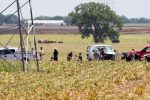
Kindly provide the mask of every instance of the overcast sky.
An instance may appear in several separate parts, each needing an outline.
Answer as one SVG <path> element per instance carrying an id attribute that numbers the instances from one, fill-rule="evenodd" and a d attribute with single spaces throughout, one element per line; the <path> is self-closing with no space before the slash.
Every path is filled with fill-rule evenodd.
<path id="1" fill-rule="evenodd" d="M 67 16 L 69 12 L 71 12 L 74 8 L 76 6 L 81 3 L 90 2 L 94 1 L 95 2 L 102 2 L 107 4 L 119 15 L 124 15 L 128 17 L 129 18 L 139 18 L 141 17 L 150 18 L 150 11 L 149 13 L 150 5 L 150 0 L 31 0 L 33 9 L 33 13 L 34 17 L 41 16 L 39 15 L 48 16 L 54 16 L 58 15 L 63 16 Z M 14 1 L 15 0 L 0 0 L 0 13 L 6 7 Z M 29 13 L 28 12 L 29 10 L 27 5 L 22 9 L 23 15 L 26 17 L 24 18 L 28 18 Z M 15 11 L 16 5 L 14 5 L 10 8 L 4 13 L 2 14 L 6 14 L 11 13 Z M 22 5 L 26 0 L 20 0 L 20 5 Z"/>

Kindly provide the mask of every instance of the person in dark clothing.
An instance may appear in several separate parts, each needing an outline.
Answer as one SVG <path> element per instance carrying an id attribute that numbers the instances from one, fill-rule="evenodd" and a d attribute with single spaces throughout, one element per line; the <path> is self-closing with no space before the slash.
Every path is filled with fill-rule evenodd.
<path id="1" fill-rule="evenodd" d="M 78 61 L 82 61 L 82 57 L 83 59 L 82 54 L 81 52 L 80 52 L 78 57 Z"/>
<path id="2" fill-rule="evenodd" d="M 71 52 L 69 53 L 68 53 L 67 57 L 67 61 L 71 61 L 73 56 L 73 53 Z"/>
<path id="3" fill-rule="evenodd" d="M 40 60 L 44 59 L 43 58 L 44 52 L 43 47 L 40 47 L 39 56 L 40 56 Z"/>
<path id="4" fill-rule="evenodd" d="M 101 48 L 100 51 L 100 59 L 103 60 L 104 60 L 105 57 L 104 48 Z"/>
<path id="5" fill-rule="evenodd" d="M 58 61 L 58 52 L 57 48 L 55 48 L 53 54 L 54 55 L 50 58 L 53 59 L 54 61 Z"/>

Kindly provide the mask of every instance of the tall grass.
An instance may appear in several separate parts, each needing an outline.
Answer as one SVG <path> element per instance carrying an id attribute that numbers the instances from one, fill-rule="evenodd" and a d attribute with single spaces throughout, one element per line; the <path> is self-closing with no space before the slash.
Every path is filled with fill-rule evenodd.
<path id="1" fill-rule="evenodd" d="M 63 41 L 63 44 L 38 44 L 38 48 L 42 45 L 45 53 L 43 61 L 40 62 L 40 72 L 36 72 L 35 69 L 34 62 L 30 62 L 30 64 L 28 67 L 28 72 L 21 72 L 20 63 L 16 62 L 11 63 L 17 67 L 14 68 L 4 62 L 0 62 L 0 100 L 6 100 L 4 99 L 10 100 L 14 99 L 21 100 L 19 99 L 26 100 L 55 100 L 60 99 L 69 100 L 67 99 L 74 100 L 118 100 L 150 100 L 150 67 L 148 62 L 137 62 L 115 61 L 92 61 L 90 62 L 86 60 L 86 49 L 87 45 L 92 44 L 92 38 L 82 40 L 79 35 L 48 35 L 37 35 L 37 40 L 41 39 L 59 41 Z M 117 44 L 113 44 L 107 40 L 106 43 L 111 45 L 120 52 L 125 51 L 130 51 L 133 47 L 136 51 L 136 49 L 140 49 L 147 45 L 147 39 L 150 35 L 148 34 L 141 35 L 121 35 L 120 39 L 121 43 Z M 79 54 L 77 53 L 82 52 L 84 57 L 84 62 L 79 62 L 74 60 L 70 62 L 66 62 L 66 54 L 71 51 L 75 54 Z M 57 47 L 59 52 L 59 62 L 54 62 L 49 60 L 52 53 L 54 47 Z M 18 42 L 20 37 L 16 36 L 9 45 L 12 46 L 17 46 L 17 40 Z M 1 35 L 0 42 L 6 43 L 5 38 L 11 37 L 8 35 Z"/>
<path id="2" fill-rule="evenodd" d="M 122 62 L 108 61 L 101 61 L 87 62 L 87 61 L 80 63 L 82 62 L 46 62 L 46 61 L 41 64 L 41 72 L 37 73 L 38 72 L 30 72 L 30 71 L 25 73 L 19 72 L 15 72 L 11 73 L 1 72 L 0 77 L 1 77 L 0 82 L 0 99 L 21 99 L 25 100 L 34 99 L 72 99 L 77 100 L 77 99 L 81 100 L 86 99 L 96 99 L 105 100 L 105 99 L 109 100 L 116 99 L 114 100 L 127 99 L 140 99 L 145 100 L 149 99 L 150 93 L 149 95 L 149 90 L 150 72 L 150 68 L 148 63 L 144 62 L 128 62 L 120 61 Z"/>
<path id="3" fill-rule="evenodd" d="M 16 61 L 18 62 L 14 62 L 8 61 L 6 62 L 2 60 L 0 62 L 0 72 L 4 71 L 7 72 L 13 72 L 20 71 L 21 70 L 21 66 L 22 66 L 21 62 Z"/>

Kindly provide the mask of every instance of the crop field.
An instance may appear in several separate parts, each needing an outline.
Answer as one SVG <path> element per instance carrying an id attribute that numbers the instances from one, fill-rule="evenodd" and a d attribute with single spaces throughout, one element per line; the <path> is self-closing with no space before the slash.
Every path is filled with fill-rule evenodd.
<path id="1" fill-rule="evenodd" d="M 72 33 L 70 34 L 75 34 L 79 33 L 78 27 L 72 26 L 36 26 L 36 32 L 40 34 L 68 34 Z M 119 32 L 126 34 L 137 34 L 146 33 L 150 33 L 150 25 L 148 24 L 128 24 L 130 25 L 125 25 L 123 26 L 121 31 Z M 8 34 L 8 32 L 3 30 L 8 30 L 8 29 L 10 30 L 15 28 L 10 28 L 10 26 L 0 26 L 0 31 L 4 33 Z M 18 32 L 18 30 L 12 30 L 10 33 L 14 33 Z"/>
<path id="2" fill-rule="evenodd" d="M 78 27 L 68 26 L 60 26 L 52 27 L 46 26 L 48 27 L 44 26 L 36 26 L 36 31 L 41 34 L 43 34 L 47 33 L 48 35 L 48 33 L 55 34 L 63 34 L 74 33 L 74 34 L 79 32 Z M 121 33 L 130 34 L 130 33 L 135 34 L 146 33 L 150 33 L 150 25 L 144 26 L 140 25 L 142 26 L 138 26 L 134 25 L 136 26 L 132 25 L 134 26 L 124 26 L 121 31 Z"/>
<path id="3" fill-rule="evenodd" d="M 0 60 L 0 100 L 61 100 L 150 100 L 150 63 L 143 61 L 135 61 L 129 62 L 117 60 L 113 61 L 90 61 L 90 62 L 86 60 L 86 49 L 87 45 L 93 44 L 92 38 L 85 39 L 81 39 L 81 35 L 59 35 L 43 34 L 43 35 L 37 34 L 37 40 L 63 41 L 63 43 L 56 43 L 38 44 L 38 50 L 41 45 L 44 49 L 44 53 L 45 53 L 43 61 L 40 62 L 40 72 L 36 72 L 35 66 L 31 61 L 27 72 L 20 72 L 20 65 L 16 62 L 9 62 L 15 65 L 15 68 Z M 142 49 L 145 46 L 149 44 L 150 38 L 149 40 L 150 34 L 136 34 L 132 35 L 128 34 L 128 35 L 121 34 L 120 39 L 120 43 L 113 44 L 108 40 L 105 41 L 105 44 L 111 44 L 115 50 L 120 53 L 129 51 L 133 48 L 136 50 Z M 75 57 L 73 61 L 67 62 L 66 59 L 67 53 L 72 51 L 75 56 L 80 52 L 82 53 L 84 58 L 83 62 L 77 62 Z M 59 61 L 57 62 L 50 61 L 50 58 L 55 47 L 59 50 Z M 7 44 L 7 40 L 11 39 L 11 35 L 0 35 L 0 43 Z M 19 36 L 15 34 L 15 38 L 13 38 L 9 46 L 17 46 L 19 40 Z M 32 35 L 29 39 L 32 40 Z"/>

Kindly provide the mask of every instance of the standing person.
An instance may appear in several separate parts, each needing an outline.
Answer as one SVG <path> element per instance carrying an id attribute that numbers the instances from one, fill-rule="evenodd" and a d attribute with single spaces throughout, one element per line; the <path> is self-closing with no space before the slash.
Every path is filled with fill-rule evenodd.
<path id="1" fill-rule="evenodd" d="M 58 61 L 58 52 L 57 48 L 54 48 L 53 55 L 51 59 L 55 60 L 53 61 Z"/>
<path id="2" fill-rule="evenodd" d="M 35 51 L 33 47 L 31 49 L 33 55 L 35 55 Z"/>
<path id="3" fill-rule="evenodd" d="M 100 59 L 103 60 L 104 60 L 105 57 L 104 48 L 101 48 L 100 51 Z"/>
<path id="4" fill-rule="evenodd" d="M 99 55 L 98 50 L 94 50 L 94 55 L 93 53 L 94 59 L 95 60 L 99 60 L 100 54 Z"/>
<path id="5" fill-rule="evenodd" d="M 44 59 L 43 58 L 44 52 L 43 47 L 40 47 L 39 56 L 40 56 L 40 60 Z"/>
<path id="6" fill-rule="evenodd" d="M 135 60 L 135 56 L 134 51 L 135 53 L 134 49 L 132 49 L 131 54 L 131 60 Z"/>
<path id="7" fill-rule="evenodd" d="M 80 52 L 78 56 L 78 61 L 82 61 L 82 57 L 83 59 L 82 54 L 81 52 Z"/>
<path id="8" fill-rule="evenodd" d="M 71 61 L 73 56 L 73 53 L 71 52 L 69 53 L 68 53 L 67 57 L 67 61 Z"/>

